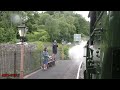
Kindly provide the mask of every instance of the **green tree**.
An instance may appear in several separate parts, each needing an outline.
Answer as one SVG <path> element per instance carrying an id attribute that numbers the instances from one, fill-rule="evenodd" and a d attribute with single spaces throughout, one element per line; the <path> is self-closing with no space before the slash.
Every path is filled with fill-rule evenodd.
<path id="1" fill-rule="evenodd" d="M 4 42 L 12 42 L 16 40 L 18 38 L 19 40 L 18 29 L 17 31 L 17 26 L 22 23 L 22 20 L 25 21 L 26 24 L 28 28 L 27 37 L 28 37 L 28 41 L 38 41 L 36 40 L 45 41 L 50 41 L 50 42 L 54 40 L 55 39 L 59 42 L 61 42 L 62 39 L 64 39 L 69 42 L 70 40 L 72 43 L 73 39 L 73 35 L 76 33 L 79 33 L 83 35 L 81 36 L 87 36 L 89 32 L 89 22 L 86 21 L 81 15 L 77 14 L 76 14 L 72 11 L 47 11 L 43 13 L 39 13 L 38 11 L 1 11 L 0 14 L 0 37 L 1 43 Z M 19 23 L 17 19 L 16 22 L 12 22 L 15 20 L 13 20 L 16 15 L 20 16 L 21 19 Z"/>
<path id="2" fill-rule="evenodd" d="M 47 33 L 48 32 L 50 36 L 50 40 L 52 41 L 58 37 L 58 32 L 59 34 L 58 27 L 58 23 L 56 19 L 54 19 L 50 16 L 51 17 L 47 18 L 45 25 L 47 29 Z"/>

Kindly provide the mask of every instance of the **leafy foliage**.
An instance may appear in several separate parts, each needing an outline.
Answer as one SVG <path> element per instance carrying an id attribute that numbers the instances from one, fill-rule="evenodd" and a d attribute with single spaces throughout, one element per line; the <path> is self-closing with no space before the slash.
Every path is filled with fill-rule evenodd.
<path id="1" fill-rule="evenodd" d="M 89 22 L 86 21 L 81 15 L 73 13 L 73 11 L 48 11 L 40 13 L 37 11 L 2 11 L 2 13 L 0 13 L 0 43 L 7 42 L 16 42 L 16 39 L 20 39 L 19 38 L 17 27 L 22 21 L 21 20 L 18 24 L 17 20 L 16 23 L 13 23 L 11 19 L 13 16 L 18 15 L 20 16 L 22 20 L 24 20 L 28 28 L 27 36 L 26 36 L 28 41 L 32 42 L 35 41 L 51 42 L 52 41 L 55 39 L 57 40 L 57 42 L 61 43 L 62 38 L 68 42 L 72 42 L 73 40 L 73 36 L 75 33 L 82 34 L 82 36 L 87 36 L 89 32 Z"/>

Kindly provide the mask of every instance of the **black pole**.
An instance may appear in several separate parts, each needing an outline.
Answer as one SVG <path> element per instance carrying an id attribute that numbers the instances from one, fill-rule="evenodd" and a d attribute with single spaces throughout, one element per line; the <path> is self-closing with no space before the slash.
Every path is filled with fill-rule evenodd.
<path id="1" fill-rule="evenodd" d="M 14 52 L 14 74 L 16 74 L 16 49 Z"/>

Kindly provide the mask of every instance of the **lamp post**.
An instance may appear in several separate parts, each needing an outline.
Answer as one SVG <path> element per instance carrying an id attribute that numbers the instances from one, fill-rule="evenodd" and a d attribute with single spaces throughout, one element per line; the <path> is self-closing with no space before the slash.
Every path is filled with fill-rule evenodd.
<path id="1" fill-rule="evenodd" d="M 24 39 L 26 34 L 28 30 L 25 25 L 25 24 L 20 25 L 22 26 L 18 26 L 18 29 L 21 40 L 21 54 L 20 67 L 20 79 L 23 79 L 24 73 Z"/>

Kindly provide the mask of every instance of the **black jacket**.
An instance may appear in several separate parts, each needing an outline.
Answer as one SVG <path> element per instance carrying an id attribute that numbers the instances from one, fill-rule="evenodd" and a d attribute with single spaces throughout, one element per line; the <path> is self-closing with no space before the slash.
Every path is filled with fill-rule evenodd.
<path id="1" fill-rule="evenodd" d="M 58 47 L 57 43 L 53 43 L 52 49 L 54 54 L 57 54 L 57 47 Z"/>

